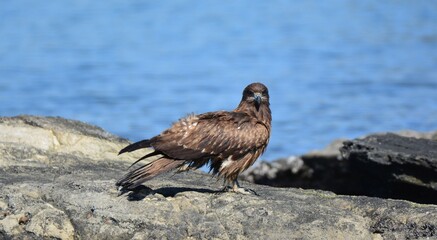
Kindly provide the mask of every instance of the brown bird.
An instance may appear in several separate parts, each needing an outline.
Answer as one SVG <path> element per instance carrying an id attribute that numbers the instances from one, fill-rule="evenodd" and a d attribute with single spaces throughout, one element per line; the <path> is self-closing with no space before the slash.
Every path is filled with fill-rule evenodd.
<path id="1" fill-rule="evenodd" d="M 122 149 L 119 153 L 131 152 L 143 148 L 153 148 L 152 152 L 144 156 L 134 163 L 131 167 L 143 159 L 158 158 L 149 163 L 130 171 L 115 184 L 123 191 L 131 190 L 146 181 L 158 175 L 183 166 L 196 169 L 208 164 L 213 174 L 225 179 L 225 190 L 243 193 L 250 193 L 249 191 L 239 186 L 237 179 L 238 175 L 252 165 L 265 150 L 269 140 L 271 128 L 271 112 L 269 106 L 269 95 L 267 87 L 261 83 L 252 83 L 244 89 L 241 102 L 234 111 L 223 111 L 209 112 L 197 115 L 190 115 L 174 123 L 171 127 L 155 137 L 134 143 Z M 232 182 L 232 187 L 227 186 Z"/>

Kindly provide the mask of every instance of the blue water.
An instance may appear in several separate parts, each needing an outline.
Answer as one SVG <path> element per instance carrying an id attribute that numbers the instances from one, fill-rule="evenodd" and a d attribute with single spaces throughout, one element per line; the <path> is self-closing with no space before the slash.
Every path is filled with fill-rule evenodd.
<path id="1" fill-rule="evenodd" d="M 0 0 L 0 115 L 7 116 L 23 114 L 52 115 L 75 119 L 98 125 L 111 132 L 133 140 L 143 139 L 159 133 L 177 119 L 187 114 L 218 110 L 231 110 L 237 106 L 243 89 L 249 82 L 260 81 L 270 88 L 273 130 L 269 147 L 263 158 L 269 160 L 322 148 L 335 138 L 353 138 L 374 132 L 407 129 L 426 131 L 437 130 L 437 1 L 428 0 L 368 1 L 252 1 L 123 1 L 119 0 L 93 1 L 52 1 Z"/>

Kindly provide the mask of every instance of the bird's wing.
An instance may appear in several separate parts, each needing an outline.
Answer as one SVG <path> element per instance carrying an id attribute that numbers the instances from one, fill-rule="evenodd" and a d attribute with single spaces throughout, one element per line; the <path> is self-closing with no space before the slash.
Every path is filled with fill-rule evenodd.
<path id="1" fill-rule="evenodd" d="M 228 158 L 231 154 L 233 159 L 237 159 L 250 151 L 254 151 L 258 148 L 266 145 L 269 137 L 269 130 L 262 124 L 258 123 L 255 119 L 244 113 L 219 111 L 221 112 L 212 112 L 199 115 L 194 115 L 184 118 L 173 124 L 173 126 L 156 137 L 152 138 L 152 145 L 154 149 L 166 155 L 175 159 L 193 160 L 213 157 Z"/>

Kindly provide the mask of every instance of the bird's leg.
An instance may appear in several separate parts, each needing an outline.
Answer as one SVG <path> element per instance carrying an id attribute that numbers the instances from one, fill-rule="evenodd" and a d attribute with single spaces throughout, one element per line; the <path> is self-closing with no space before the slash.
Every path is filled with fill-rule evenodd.
<path id="1" fill-rule="evenodd" d="M 229 186 L 229 182 L 225 177 L 222 190 L 220 191 L 225 192 L 226 192 L 230 190 L 232 188 Z"/>
<path id="2" fill-rule="evenodd" d="M 245 194 L 253 194 L 258 196 L 258 195 L 254 190 L 250 189 L 248 189 L 241 187 L 240 186 L 237 179 L 236 178 L 233 182 L 232 189 L 231 191 L 238 193 Z"/>
<path id="3" fill-rule="evenodd" d="M 240 186 L 237 179 L 233 180 L 232 182 L 232 186 L 229 185 L 230 180 L 224 179 L 224 186 L 220 192 L 232 192 L 244 194 L 253 194 L 259 196 L 254 190 L 241 187 Z"/>

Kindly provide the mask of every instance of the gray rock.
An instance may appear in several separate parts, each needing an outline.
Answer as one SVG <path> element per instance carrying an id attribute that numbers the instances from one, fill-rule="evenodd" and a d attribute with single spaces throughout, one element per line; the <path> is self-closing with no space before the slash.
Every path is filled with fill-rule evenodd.
<path id="1" fill-rule="evenodd" d="M 420 132 L 409 130 L 403 130 L 401 131 L 395 132 L 395 134 L 400 136 L 413 138 L 422 139 L 437 140 L 437 131 L 427 132 Z M 382 134 L 384 134 L 383 132 Z"/>
<path id="2" fill-rule="evenodd" d="M 363 175 L 367 175 L 369 179 L 367 184 L 371 187 L 371 191 L 379 193 L 388 197 L 396 196 L 399 198 L 415 200 L 422 202 L 437 203 L 437 141 L 434 140 L 400 136 L 396 134 L 387 133 L 371 135 L 367 137 L 344 142 L 344 146 L 340 149 L 344 158 L 351 163 L 350 166 L 352 172 L 359 172 Z"/>
<path id="3" fill-rule="evenodd" d="M 321 150 L 314 150 L 301 156 L 304 159 L 317 159 L 336 160 L 341 160 L 341 154 L 339 149 L 343 146 L 343 142 L 347 139 L 336 139 L 323 149 Z"/>
<path id="4" fill-rule="evenodd" d="M 351 141 L 341 140 L 336 140 L 324 149 L 310 152 L 301 156 L 291 157 L 270 162 L 262 162 L 245 172 L 242 177 L 246 180 L 259 184 L 280 187 L 298 187 L 306 189 L 318 189 L 331 191 L 338 194 L 353 195 L 362 195 L 386 198 L 404 199 L 421 203 L 428 203 L 437 204 L 437 155 L 436 140 L 437 132 L 423 133 L 411 131 L 402 131 L 395 134 L 389 133 L 376 134 Z"/>
<path id="5" fill-rule="evenodd" d="M 355 191 L 356 187 L 350 184 L 351 180 L 355 178 L 355 174 L 349 171 L 349 162 L 342 160 L 339 149 L 343 144 L 344 140 L 338 139 L 329 144 L 325 149 L 319 150 L 315 150 L 301 156 L 292 156 L 280 159 L 270 162 L 262 161 L 247 170 L 241 177 L 246 180 L 254 183 L 279 187 L 297 187 L 307 189 L 318 189 L 332 191 L 341 194 L 345 194 L 360 195 Z"/>
<path id="6" fill-rule="evenodd" d="M 389 133 L 385 134 L 379 134 L 371 135 L 361 139 L 357 139 L 350 141 L 345 141 L 340 151 L 345 159 L 355 159 L 362 162 L 370 162 L 382 165 L 398 165 L 398 167 L 402 167 L 404 171 L 409 171 L 412 166 L 437 173 L 437 141 L 426 139 L 422 139 L 409 137 L 405 137 L 394 134 Z"/>
<path id="7" fill-rule="evenodd" d="M 0 239 L 156 239 L 372 239 L 424 239 L 437 237 L 437 206 L 417 204 L 413 202 L 365 197 L 341 196 L 326 191 L 276 188 L 242 182 L 243 185 L 256 191 L 260 196 L 216 192 L 221 182 L 203 173 L 195 171 L 161 176 L 134 191 L 119 197 L 114 184 L 135 158 L 134 156 L 119 157 L 116 152 L 128 142 L 84 123 L 56 118 L 45 118 L 26 116 L 17 118 L 2 118 L 0 125 L 0 223 Z M 48 122 L 44 126 L 39 124 L 29 124 L 29 122 Z"/>
<path id="8" fill-rule="evenodd" d="M 283 175 L 293 175 L 300 174 L 306 170 L 302 158 L 293 156 L 289 156 L 291 157 L 279 159 L 273 162 L 263 161 L 260 162 L 243 173 L 240 177 L 245 180 L 252 182 L 256 182 L 261 184 L 275 186 L 272 184 L 267 184 L 268 181 L 274 182 L 279 186 L 280 186 L 277 180 Z M 307 174 L 311 175 L 310 170 Z"/>

